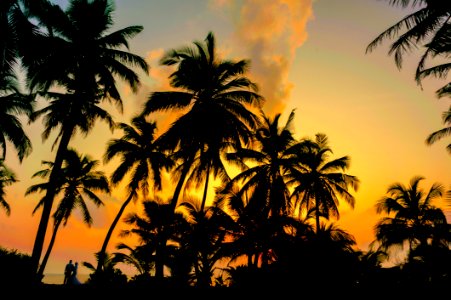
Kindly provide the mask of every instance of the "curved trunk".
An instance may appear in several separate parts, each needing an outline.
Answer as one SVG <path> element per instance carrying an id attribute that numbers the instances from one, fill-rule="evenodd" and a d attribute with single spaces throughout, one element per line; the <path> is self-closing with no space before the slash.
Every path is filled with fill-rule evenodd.
<path id="1" fill-rule="evenodd" d="M 32 268 L 32 272 L 34 273 L 36 282 L 40 283 L 42 278 L 37 277 L 39 264 L 45 239 L 46 232 L 51 213 L 56 190 L 55 188 L 49 188 L 46 192 L 41 217 L 32 252 L 31 260 Z M 68 127 L 68 129 L 63 132 L 59 146 L 56 155 L 53 167 L 49 179 L 49 183 L 50 187 L 55 186 L 59 178 L 65 152 L 66 152 L 71 137 L 74 130 L 74 125 Z"/>
<path id="2" fill-rule="evenodd" d="M 190 157 L 189 157 L 182 169 L 182 172 L 174 192 L 172 199 L 170 203 L 171 207 L 171 211 L 174 212 L 177 206 L 178 199 L 183 186 L 187 175 L 188 175 L 189 170 L 191 167 L 194 157 L 194 155 Z"/>
<path id="3" fill-rule="evenodd" d="M 201 207 L 200 211 L 202 212 L 204 211 L 207 195 L 208 186 L 209 182 L 210 168 L 211 164 L 209 163 L 208 162 L 207 171 L 206 180 L 203 195 L 201 206 Z"/>
<path id="4" fill-rule="evenodd" d="M 61 220 L 57 221 L 56 220 L 52 234 L 51 240 L 48 247 L 44 257 L 39 268 L 38 272 L 38 276 L 39 278 L 43 278 L 44 276 L 44 271 L 49 257 L 53 247 L 56 239 L 56 235 L 58 231 L 59 227 L 61 223 Z"/>
<path id="5" fill-rule="evenodd" d="M 319 206 L 318 199 L 319 198 L 315 197 L 315 207 L 316 215 L 315 213 L 316 227 L 316 233 L 318 234 L 320 230 L 320 217 Z"/>
<path id="6" fill-rule="evenodd" d="M 106 250 L 110 239 L 114 230 L 122 215 L 125 210 L 125 209 L 132 199 L 132 194 L 130 194 L 126 201 L 123 203 L 120 209 L 112 223 L 108 231 L 104 241 L 98 257 L 98 262 L 96 270 L 97 273 L 103 269 L 103 262 L 105 258 Z"/>

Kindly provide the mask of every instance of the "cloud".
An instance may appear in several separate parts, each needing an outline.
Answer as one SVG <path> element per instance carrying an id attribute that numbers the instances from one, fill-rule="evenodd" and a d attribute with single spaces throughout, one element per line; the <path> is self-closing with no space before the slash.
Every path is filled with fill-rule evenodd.
<path id="1" fill-rule="evenodd" d="M 283 111 L 294 86 L 288 78 L 297 50 L 307 39 L 307 23 L 313 16 L 312 0 L 244 0 L 235 11 L 240 15 L 235 20 L 235 30 L 232 37 L 245 56 L 251 60 L 251 78 L 260 86 L 260 93 L 267 99 L 263 110 L 272 114 Z M 231 1 L 215 1 L 222 5 Z M 238 1 L 233 4 L 238 5 Z"/>

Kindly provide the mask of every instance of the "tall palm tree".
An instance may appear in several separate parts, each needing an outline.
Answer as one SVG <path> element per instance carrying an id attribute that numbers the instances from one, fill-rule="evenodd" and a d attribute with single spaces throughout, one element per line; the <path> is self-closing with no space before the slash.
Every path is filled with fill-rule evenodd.
<path id="1" fill-rule="evenodd" d="M 426 145 L 431 145 L 445 137 L 451 135 L 451 106 L 450 106 L 449 110 L 444 112 L 442 116 L 443 122 L 443 123 L 448 126 L 441 129 L 430 134 L 426 140 Z M 447 149 L 450 154 L 451 152 L 451 144 L 448 144 Z"/>
<path id="2" fill-rule="evenodd" d="M 0 208 L 1 206 L 5 210 L 7 215 L 10 215 L 10 207 L 5 198 L 6 194 L 5 187 L 12 185 L 13 183 L 17 182 L 16 176 L 13 171 L 12 171 L 4 164 L 4 160 L 0 158 Z"/>
<path id="3" fill-rule="evenodd" d="M 6 159 L 6 142 L 9 141 L 17 151 L 19 160 L 21 161 L 31 153 L 32 147 L 31 141 L 26 134 L 18 117 L 18 115 L 23 114 L 29 116 L 33 110 L 33 105 L 32 98 L 21 94 L 19 90 L 16 78 L 10 73 L 5 72 L 0 74 L 0 137 L 1 159 Z"/>
<path id="4" fill-rule="evenodd" d="M 344 173 L 349 167 L 350 160 L 348 156 L 344 156 L 333 160 L 329 160 L 329 155 L 332 151 L 328 144 L 328 137 L 324 134 L 317 134 L 314 141 L 305 140 L 310 146 L 303 149 L 308 149 L 298 153 L 299 164 L 290 170 L 288 185 L 295 186 L 291 196 L 295 201 L 294 207 L 298 207 L 301 215 L 302 208 L 308 211 L 313 207 L 315 212 L 316 226 L 317 234 L 320 230 L 320 215 L 327 219 L 331 216 L 339 219 L 339 214 L 338 207 L 340 199 L 344 200 L 353 208 L 356 200 L 349 190 L 352 189 L 357 190 L 359 185 L 359 181 L 357 177 Z"/>
<path id="5" fill-rule="evenodd" d="M 389 215 L 383 218 L 376 224 L 375 229 L 376 240 L 380 243 L 383 250 L 393 246 L 399 246 L 403 247 L 405 242 L 408 242 L 409 248 L 409 254 L 419 246 L 427 246 L 433 236 L 434 228 L 447 223 L 445 215 L 441 209 L 431 204 L 433 200 L 440 197 L 444 194 L 444 187 L 438 183 L 433 183 L 430 189 L 426 192 L 418 186 L 425 177 L 415 176 L 410 181 L 409 187 L 400 183 L 396 183 L 390 186 L 387 191 L 387 195 L 381 198 L 376 205 L 377 212 Z"/>
<path id="6" fill-rule="evenodd" d="M 117 156 L 121 158 L 120 166 L 115 170 L 111 176 L 111 184 L 117 184 L 122 181 L 127 174 L 130 174 L 129 181 L 127 185 L 128 195 L 117 214 L 110 227 L 104 240 L 99 256 L 102 262 L 102 255 L 106 252 L 108 244 L 113 232 L 123 213 L 130 202 L 139 198 L 139 192 L 142 192 L 143 199 L 147 197 L 151 181 L 154 190 L 161 190 L 161 171 L 164 169 L 168 170 L 173 166 L 173 162 L 165 153 L 160 150 L 159 146 L 156 142 L 155 133 L 157 126 L 155 122 L 147 122 L 143 116 L 138 116 L 131 119 L 132 126 L 124 123 L 118 123 L 117 128 L 121 129 L 124 133 L 123 137 L 119 139 L 114 139 L 109 142 L 104 157 L 106 163 Z M 101 271 L 100 264 L 97 271 Z"/>
<path id="7" fill-rule="evenodd" d="M 187 176 L 197 156 L 197 167 L 192 174 L 195 181 L 201 182 L 205 179 L 204 193 L 202 199 L 202 209 L 205 205 L 210 173 L 216 176 L 228 177 L 219 154 L 229 147 L 239 147 L 250 139 L 250 130 L 258 124 L 257 118 L 250 108 L 260 106 L 263 98 L 257 94 L 257 86 L 244 75 L 249 66 L 249 62 L 245 60 L 236 61 L 222 60 L 218 57 L 215 38 L 212 32 L 209 32 L 204 42 L 194 41 L 194 47 L 185 47 L 167 52 L 161 60 L 162 65 L 178 67 L 170 76 L 170 84 L 178 91 L 156 92 L 152 93 L 146 103 L 143 111 L 144 115 L 159 111 L 182 111 L 182 114 L 161 137 L 162 142 L 171 150 L 177 152 L 184 162 L 179 169 L 179 179 L 171 202 L 174 209 L 177 205 L 177 201 Z"/>
<path id="8" fill-rule="evenodd" d="M 105 110 L 99 108 L 98 104 L 105 100 L 115 103 L 121 108 L 122 104 L 121 97 L 116 85 L 116 78 L 122 79 L 136 92 L 139 85 L 139 75 L 130 67 L 136 67 L 147 72 L 148 66 L 143 58 L 128 52 L 128 40 L 143 30 L 142 26 L 132 26 L 108 33 L 113 24 L 113 18 L 114 6 L 109 0 L 71 0 L 65 12 L 58 6 L 52 6 L 45 10 L 50 16 L 42 19 L 42 24 L 45 28 L 36 40 L 37 47 L 32 52 L 25 55 L 22 61 L 26 67 L 28 84 L 31 89 L 52 100 L 49 106 L 37 112 L 35 117 L 45 115 L 45 125 L 44 138 L 48 137 L 51 131 L 59 127 L 58 139 L 59 143 L 49 181 L 50 185 L 56 184 L 60 173 L 64 155 L 71 139 L 79 129 L 84 135 L 89 133 L 98 117 L 113 125 L 111 117 Z M 37 269 L 56 190 L 51 188 L 46 191 L 42 213 L 32 253 L 33 264 Z M 61 88 L 66 92 L 62 95 L 51 93 L 49 89 L 55 86 Z"/>
<path id="9" fill-rule="evenodd" d="M 53 247 L 56 237 L 60 225 L 66 226 L 68 220 L 72 213 L 76 208 L 80 208 L 83 215 L 83 221 L 89 226 L 92 224 L 93 220 L 86 204 L 86 199 L 91 200 L 97 207 L 104 204 L 96 194 L 96 192 L 110 193 L 109 184 L 107 179 L 103 172 L 95 170 L 99 165 L 99 161 L 91 159 L 88 155 L 83 156 L 78 154 L 75 150 L 71 149 L 66 152 L 63 164 L 62 171 L 62 176 L 57 188 L 57 195 L 61 195 L 61 199 L 53 216 L 54 220 L 53 229 L 51 240 L 37 274 L 42 277 L 49 257 Z M 46 182 L 30 186 L 26 191 L 26 195 L 37 192 L 44 192 L 51 186 Z M 44 178 L 48 178 L 51 173 L 51 169 L 54 163 L 48 162 L 42 162 L 49 167 L 37 172 L 32 177 L 38 176 Z M 34 210 L 33 213 L 45 204 L 43 197 Z"/>

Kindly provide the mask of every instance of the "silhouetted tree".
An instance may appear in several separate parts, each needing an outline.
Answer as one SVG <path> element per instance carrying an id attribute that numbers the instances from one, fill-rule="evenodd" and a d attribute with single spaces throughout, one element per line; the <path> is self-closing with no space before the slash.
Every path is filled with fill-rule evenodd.
<path id="1" fill-rule="evenodd" d="M 160 149 L 158 144 L 155 139 L 155 134 L 157 127 L 156 122 L 147 122 L 143 116 L 139 116 L 132 119 L 132 126 L 124 123 L 120 123 L 116 126 L 124 132 L 123 137 L 119 139 L 114 139 L 109 142 L 104 157 L 107 162 L 118 156 L 122 159 L 119 167 L 111 174 L 111 184 L 117 184 L 121 181 L 129 174 L 129 181 L 127 185 L 128 195 L 117 214 L 108 231 L 99 254 L 101 259 L 105 252 L 113 231 L 120 219 L 125 209 L 132 200 L 138 199 L 140 191 L 144 199 L 148 195 L 150 181 L 154 190 L 161 190 L 161 171 L 164 169 L 169 170 L 173 165 L 173 161 Z M 157 263 L 158 276 L 163 276 L 163 266 Z M 98 266 L 98 271 L 101 271 L 100 266 Z"/>
<path id="2" fill-rule="evenodd" d="M 193 48 L 189 47 L 168 51 L 161 60 L 161 64 L 168 66 L 177 66 L 177 70 L 170 75 L 170 84 L 178 91 L 154 92 L 150 95 L 143 111 L 145 115 L 155 112 L 172 110 L 184 112 L 161 137 L 161 141 L 170 151 L 177 151 L 177 155 L 183 162 L 177 170 L 179 179 L 172 198 L 172 207 L 176 208 L 180 192 L 191 169 L 196 160 L 196 166 L 192 174 L 192 179 L 196 182 L 205 182 L 204 193 L 202 199 L 202 209 L 205 205 L 210 173 L 223 179 L 228 177 L 220 157 L 221 152 L 230 147 L 237 148 L 250 140 L 250 129 L 254 128 L 258 122 L 257 118 L 249 108 L 261 105 L 262 97 L 257 94 L 257 86 L 244 76 L 249 66 L 249 62 L 245 60 L 236 61 L 222 60 L 218 57 L 214 35 L 210 31 L 204 42 L 195 41 Z"/>
<path id="3" fill-rule="evenodd" d="M 92 224 L 93 220 L 86 204 L 85 199 L 89 199 L 97 206 L 103 205 L 103 201 L 94 193 L 98 192 L 109 193 L 109 186 L 108 181 L 103 172 L 95 170 L 99 163 L 97 160 L 93 160 L 89 155 L 81 155 L 73 149 L 68 149 L 65 155 L 62 168 L 62 176 L 57 187 L 56 195 L 62 195 L 57 208 L 53 215 L 54 222 L 52 236 L 48 247 L 38 271 L 38 276 L 43 277 L 44 272 L 48 259 L 53 248 L 60 225 L 66 226 L 68 220 L 74 209 L 80 208 L 83 216 L 83 221 L 89 226 Z M 50 187 L 48 182 L 33 185 L 28 188 L 25 195 L 37 192 L 44 192 Z M 35 173 L 32 177 L 48 178 L 54 163 L 44 161 L 43 163 L 49 167 Z M 35 213 L 38 209 L 44 205 L 44 198 L 42 198 L 32 213 Z"/>
<path id="4" fill-rule="evenodd" d="M 144 59 L 120 48 L 128 48 L 128 39 L 142 31 L 142 26 L 131 26 L 110 33 L 106 32 L 112 28 L 114 7 L 110 0 L 71 0 L 65 12 L 57 5 L 50 5 L 44 10 L 48 15 L 42 19 L 42 33 L 35 41 L 36 47 L 21 59 L 26 67 L 28 83 L 32 91 L 39 91 L 41 95 L 52 99 L 50 105 L 36 112 L 35 117 L 44 116 L 45 126 L 43 137 L 47 139 L 51 131 L 59 127 L 60 131 L 57 137 L 59 142 L 53 168 L 49 178 L 50 185 L 54 185 L 59 179 L 64 155 L 71 139 L 78 130 L 87 135 L 97 119 L 106 120 L 111 127 L 113 123 L 110 114 L 98 106 L 104 100 L 112 102 L 122 108 L 122 100 L 116 84 L 116 78 L 123 79 L 135 92 L 139 84 L 138 74 L 129 67 L 136 67 L 147 72 L 148 66 Z M 46 194 L 42 213 L 33 249 L 32 258 L 37 270 L 55 194 L 55 189 L 49 188 Z M 60 94 L 49 92 L 54 85 L 64 89 L 65 94 Z"/>
<path id="5" fill-rule="evenodd" d="M 434 199 L 442 197 L 444 190 L 443 186 L 435 182 L 427 192 L 418 187 L 420 183 L 424 178 L 420 176 L 415 176 L 410 180 L 410 184 L 407 187 L 400 183 L 396 183 L 390 186 L 387 191 L 387 195 L 380 199 L 376 205 L 377 212 L 389 215 L 381 219 L 375 226 L 375 235 L 383 250 L 395 246 L 403 247 L 406 242 L 409 248 L 407 258 L 411 257 L 411 254 L 417 247 L 429 245 L 434 240 L 435 229 L 447 223 L 446 218 L 442 210 L 431 203 Z"/>
<path id="6" fill-rule="evenodd" d="M 313 207 L 315 213 L 317 232 L 319 232 L 320 226 L 320 215 L 328 220 L 331 216 L 339 219 L 339 214 L 338 206 L 340 200 L 345 200 L 353 209 L 355 201 L 355 197 L 349 192 L 350 188 L 357 190 L 359 185 L 358 177 L 344 173 L 349 167 L 350 158 L 346 156 L 331 160 L 329 160 L 329 155 L 332 151 L 328 144 L 328 137 L 324 134 L 317 134 L 315 140 L 307 142 L 309 146 L 302 151 L 297 152 L 299 163 L 295 168 L 290 169 L 289 180 L 289 184 L 295 186 L 291 196 L 295 201 L 295 207 L 298 207 L 300 211 L 305 208 L 307 212 Z"/>
<path id="7" fill-rule="evenodd" d="M 13 183 L 17 182 L 16 176 L 13 171 L 8 168 L 4 163 L 4 159 L 0 159 L 0 207 L 3 207 L 7 215 L 10 215 L 10 206 L 6 200 L 5 198 L 6 194 L 5 188 L 8 186 L 12 185 Z"/>

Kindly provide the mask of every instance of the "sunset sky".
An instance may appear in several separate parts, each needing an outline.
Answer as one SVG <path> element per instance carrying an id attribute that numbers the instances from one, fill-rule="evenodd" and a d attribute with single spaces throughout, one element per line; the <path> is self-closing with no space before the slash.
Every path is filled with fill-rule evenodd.
<path id="1" fill-rule="evenodd" d="M 357 203 L 352 211 L 344 202 L 339 208 L 341 217 L 337 224 L 356 238 L 358 247 L 364 251 L 374 238 L 373 227 L 381 216 L 376 215 L 374 206 L 392 183 L 399 182 L 407 185 L 412 177 L 418 175 L 425 177 L 420 187 L 427 189 L 436 181 L 451 189 L 451 158 L 445 149 L 449 139 L 427 146 L 424 141 L 429 134 L 443 127 L 440 114 L 449 108 L 449 99 L 437 99 L 434 92 L 446 82 L 433 78 L 426 79 L 422 89 L 413 78 L 418 55 L 407 56 L 403 68 L 398 70 L 392 57 L 387 55 L 388 41 L 370 53 L 365 53 L 367 45 L 380 33 L 406 15 L 406 11 L 389 6 L 388 1 L 368 0 L 157 0 L 116 0 L 115 29 L 133 25 L 144 25 L 144 31 L 130 41 L 130 51 L 146 58 L 151 67 L 150 76 L 142 76 L 142 86 L 136 95 L 124 86 L 121 90 L 125 107 L 122 115 L 113 107 L 107 107 L 117 121 L 128 122 L 134 114 L 139 113 L 150 92 L 169 89 L 167 78 L 171 69 L 157 65 L 164 51 L 192 44 L 196 40 L 203 40 L 211 30 L 215 35 L 218 49 L 225 59 L 250 59 L 250 76 L 258 85 L 261 93 L 266 99 L 263 109 L 270 116 L 282 111 L 282 125 L 290 112 L 295 109 L 295 133 L 298 138 L 311 137 L 320 132 L 328 135 L 334 158 L 347 155 L 352 159 L 348 173 L 361 179 L 360 189 L 354 193 Z M 31 254 L 41 212 L 32 215 L 32 210 L 43 195 L 23 196 L 29 185 L 39 183 L 39 179 L 31 179 L 32 174 L 41 169 L 41 160 L 53 160 L 55 155 L 51 148 L 55 135 L 45 142 L 41 140 L 42 124 L 39 120 L 31 125 L 25 124 L 26 131 L 33 143 L 33 153 L 20 165 L 13 150 L 9 145 L 6 163 L 21 181 L 7 188 L 7 200 L 11 207 L 11 213 L 9 217 L 0 209 L 0 246 Z M 95 262 L 94 253 L 100 250 L 106 232 L 124 199 L 124 192 L 119 187 L 109 196 L 102 196 L 105 206 L 98 208 L 89 205 L 94 219 L 93 227 L 88 228 L 77 213 L 70 218 L 66 227 L 61 228 L 45 273 L 62 273 L 67 260 Z M 88 137 L 78 137 L 70 144 L 80 152 L 101 160 L 109 139 L 122 136 L 119 130 L 112 134 L 104 123 L 99 123 Z M 159 114 L 157 119 L 160 131 L 171 122 L 170 114 Z M 116 229 L 108 251 L 112 252 L 119 241 L 126 241 L 117 236 L 123 226 Z M 115 167 L 114 161 L 101 167 L 109 175 Z M 126 213 L 142 209 L 138 202 L 131 205 Z M 79 273 L 89 273 L 82 266 Z M 168 191 L 172 194 L 172 187 L 164 185 Z M 60 0 L 55 2 L 65 5 L 67 1 Z M 52 234 L 49 226 L 47 238 Z"/>

